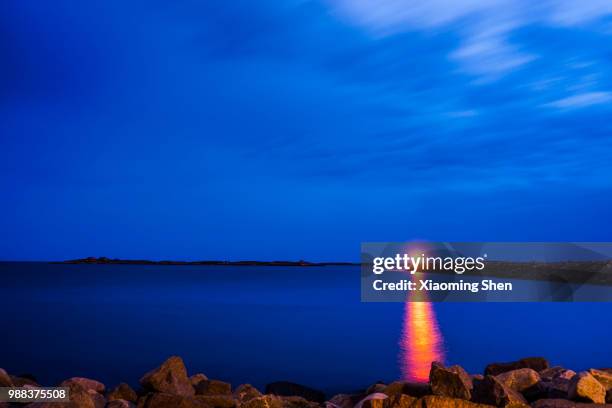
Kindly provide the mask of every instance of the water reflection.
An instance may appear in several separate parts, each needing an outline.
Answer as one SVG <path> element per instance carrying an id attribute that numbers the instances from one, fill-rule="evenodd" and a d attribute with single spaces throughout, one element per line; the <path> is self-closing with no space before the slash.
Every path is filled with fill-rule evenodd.
<path id="1" fill-rule="evenodd" d="M 430 367 L 432 361 L 444 361 L 444 354 L 443 339 L 439 329 L 434 309 L 432 303 L 428 302 L 406 302 L 405 305 L 402 335 L 400 341 L 400 347 L 399 362 L 403 380 L 422 382 L 428 381 Z"/>

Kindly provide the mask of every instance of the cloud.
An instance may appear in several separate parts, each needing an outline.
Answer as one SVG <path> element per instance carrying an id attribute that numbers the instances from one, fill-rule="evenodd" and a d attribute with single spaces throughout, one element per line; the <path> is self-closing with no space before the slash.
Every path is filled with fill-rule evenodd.
<path id="1" fill-rule="evenodd" d="M 588 107 L 594 105 L 604 104 L 612 101 L 612 93 L 608 92 L 587 92 L 585 93 L 578 94 L 567 97 L 546 104 L 544 106 L 562 109 L 572 109 Z"/>
<path id="2" fill-rule="evenodd" d="M 486 81 L 497 79 L 522 67 L 538 57 L 523 50 L 523 45 L 513 41 L 513 35 L 520 29 L 534 25 L 543 25 L 555 27 L 570 27 L 587 24 L 599 19 L 612 15 L 612 3 L 606 0 L 580 1 L 571 0 L 559 1 L 530 2 L 525 0 L 493 0 L 489 1 L 473 0 L 459 1 L 443 0 L 328 0 L 338 15 L 342 18 L 365 29 L 376 37 L 384 37 L 412 31 L 425 31 L 429 32 L 450 31 L 456 33 L 460 39 L 458 47 L 448 56 L 457 62 L 464 72 L 480 77 Z"/>

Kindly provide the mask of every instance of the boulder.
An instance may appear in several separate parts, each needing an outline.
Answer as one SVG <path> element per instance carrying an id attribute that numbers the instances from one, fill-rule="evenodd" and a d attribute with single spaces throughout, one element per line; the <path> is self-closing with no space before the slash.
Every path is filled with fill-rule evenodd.
<path id="1" fill-rule="evenodd" d="M 105 408 L 106 404 L 106 399 L 103 395 L 92 389 L 88 389 L 86 390 L 95 407 L 98 408 Z"/>
<path id="2" fill-rule="evenodd" d="M 383 393 L 385 389 L 388 386 L 384 383 L 379 381 L 373 384 L 366 389 L 366 395 L 372 394 L 375 393 Z"/>
<path id="3" fill-rule="evenodd" d="M 260 391 L 250 384 L 242 384 L 235 389 L 233 393 L 234 397 L 241 403 L 248 401 L 254 398 L 261 397 L 262 395 Z"/>
<path id="4" fill-rule="evenodd" d="M 399 393 L 389 397 L 385 402 L 385 408 L 410 408 L 417 398 L 409 395 Z"/>
<path id="5" fill-rule="evenodd" d="M 100 400 L 96 399 L 93 394 L 99 395 L 97 392 L 85 389 L 82 385 L 77 382 L 70 382 L 62 386 L 68 387 L 69 391 L 69 398 L 71 403 L 65 405 L 77 408 L 99 408 Z"/>
<path id="6" fill-rule="evenodd" d="M 241 405 L 241 408 L 283 408 L 283 404 L 281 399 L 274 395 L 263 395 L 260 397 L 252 398 Z"/>
<path id="7" fill-rule="evenodd" d="M 606 403 L 612 404 L 612 389 L 609 389 L 606 394 Z"/>
<path id="8" fill-rule="evenodd" d="M 542 381 L 549 381 L 555 378 L 563 378 L 568 380 L 572 378 L 577 373 L 572 370 L 566 369 L 559 366 L 554 366 L 556 367 L 551 367 L 547 369 L 540 371 L 539 374 Z"/>
<path id="9" fill-rule="evenodd" d="M 292 396 L 288 397 L 278 397 L 281 401 L 283 408 L 319 408 L 320 406 L 318 403 L 306 400 L 305 398 L 296 396 Z"/>
<path id="10" fill-rule="evenodd" d="M 541 357 L 529 357 L 513 362 L 497 363 L 493 363 L 486 366 L 484 374 L 496 376 L 505 372 L 519 369 L 524 368 L 530 368 L 538 372 L 549 368 L 549 364 L 547 360 Z"/>
<path id="11" fill-rule="evenodd" d="M 203 402 L 207 406 L 214 408 L 235 408 L 237 404 L 233 397 L 230 395 L 196 395 L 195 397 L 199 402 Z"/>
<path id="12" fill-rule="evenodd" d="M 386 386 L 382 391 L 382 392 L 390 397 L 394 396 L 398 394 L 406 394 L 415 397 L 420 397 L 431 394 L 431 389 L 429 384 L 411 382 L 399 381 L 395 381 Z"/>
<path id="13" fill-rule="evenodd" d="M 209 380 L 207 376 L 201 373 L 197 373 L 199 374 L 195 374 L 190 377 L 190 381 L 194 389 L 202 383 L 206 382 Z"/>
<path id="14" fill-rule="evenodd" d="M 309 387 L 294 383 L 282 381 L 266 384 L 265 394 L 272 394 L 280 396 L 299 396 L 304 398 L 307 400 L 322 403 L 325 401 L 325 394 L 322 392 Z"/>
<path id="15" fill-rule="evenodd" d="M 354 406 L 361 398 L 359 395 L 351 394 L 337 394 L 329 400 L 325 402 L 325 408 L 353 408 Z"/>
<path id="16" fill-rule="evenodd" d="M 528 368 L 524 368 L 520 369 L 505 372 L 496 376 L 499 381 L 506 386 L 518 392 L 522 392 L 535 385 L 540 382 L 541 379 L 539 374 L 535 370 Z"/>
<path id="17" fill-rule="evenodd" d="M 493 408 L 489 405 L 480 404 L 472 402 L 462 399 L 453 398 L 441 396 L 430 395 L 421 398 L 414 402 L 411 408 Z"/>
<path id="18" fill-rule="evenodd" d="M 467 400 L 471 400 L 471 394 L 473 387 L 472 379 L 463 368 L 457 365 L 449 367 L 444 367 L 440 362 L 432 362 L 429 379 L 432 392 L 434 395 L 452 398 L 458 398 Z"/>
<path id="19" fill-rule="evenodd" d="M 231 384 L 222 381 L 216 380 L 207 380 L 203 381 L 200 381 L 194 388 L 196 395 L 231 395 Z"/>
<path id="20" fill-rule="evenodd" d="M 119 400 L 124 400 L 135 403 L 137 399 L 137 394 L 128 384 L 124 383 L 120 383 L 120 384 L 108 393 L 107 396 L 108 401 Z"/>
<path id="21" fill-rule="evenodd" d="M 528 401 L 535 401 L 541 399 L 567 399 L 570 381 L 576 374 L 574 371 L 559 367 L 553 367 L 540 372 L 541 381 L 535 385 L 523 391 L 523 395 L 527 398 Z"/>
<path id="22" fill-rule="evenodd" d="M 0 368 L 0 387 L 13 387 L 13 383 L 11 378 L 10 377 L 4 369 Z"/>
<path id="23" fill-rule="evenodd" d="M 601 404 L 583 403 L 579 403 L 571 401 L 564 399 L 542 399 L 537 401 L 532 404 L 532 408 L 612 408 L 612 404 Z"/>
<path id="24" fill-rule="evenodd" d="M 108 402 L 106 406 L 106 408 L 134 408 L 135 406 L 132 402 L 122 399 L 115 399 L 113 400 Z"/>
<path id="25" fill-rule="evenodd" d="M 568 398 L 572 400 L 593 402 L 599 404 L 605 403 L 606 395 L 606 388 L 589 373 L 585 371 L 580 373 L 573 377 L 570 381 L 568 393 Z"/>
<path id="26" fill-rule="evenodd" d="M 24 377 L 20 376 L 15 376 L 11 375 L 9 376 L 13 384 L 13 386 L 18 387 L 23 387 L 27 385 L 33 386 L 36 387 L 40 387 L 40 385 L 33 379 L 28 376 Z"/>
<path id="27" fill-rule="evenodd" d="M 73 377 L 63 381 L 59 386 L 62 387 L 68 387 L 72 383 L 77 383 L 82 387 L 87 390 L 92 390 L 98 393 L 103 394 L 105 391 L 105 385 L 98 381 L 91 379 L 80 377 Z"/>
<path id="28" fill-rule="evenodd" d="M 188 396 L 166 393 L 150 393 L 139 399 L 137 407 L 140 408 L 212 408 L 201 401 L 200 401 L 193 396 Z"/>
<path id="29" fill-rule="evenodd" d="M 385 394 L 381 393 L 375 393 L 367 396 L 357 403 L 354 408 L 383 408 L 385 405 L 385 400 L 389 397 Z"/>
<path id="30" fill-rule="evenodd" d="M 512 408 L 517 407 L 528 407 L 526 399 L 518 392 L 505 385 L 494 376 L 488 375 L 481 381 L 474 382 L 473 401 L 478 403 L 500 407 Z"/>
<path id="31" fill-rule="evenodd" d="M 161 393 L 171 394 L 181 396 L 192 396 L 195 394 L 182 359 L 176 356 L 173 356 L 168 359 L 160 366 L 147 373 L 140 379 L 140 383 L 145 389 Z"/>
<path id="32" fill-rule="evenodd" d="M 595 369 L 591 369 L 590 368 L 589 373 L 608 390 L 612 389 L 612 372 L 608 372 L 603 370 Z"/>

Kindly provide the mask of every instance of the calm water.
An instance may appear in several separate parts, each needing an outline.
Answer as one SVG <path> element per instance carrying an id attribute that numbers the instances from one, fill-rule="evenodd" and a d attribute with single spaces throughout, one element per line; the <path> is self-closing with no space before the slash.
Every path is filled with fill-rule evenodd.
<path id="1" fill-rule="evenodd" d="M 172 354 L 183 356 L 191 373 L 199 372 L 236 384 L 249 382 L 259 387 L 276 380 L 289 380 L 317 387 L 329 393 L 354 390 L 380 380 L 423 377 L 431 359 L 445 359 L 447 363 L 460 364 L 471 372 L 480 372 L 488 362 L 514 359 L 531 355 L 544 355 L 554 363 L 577 369 L 593 367 L 612 367 L 612 303 L 472 304 L 446 304 L 360 303 L 359 269 L 354 267 L 299 268 L 154 266 L 56 265 L 37 263 L 0 263 L 0 309 L 3 322 L 0 334 L 0 366 L 13 373 L 32 373 L 43 383 L 53 384 L 69 376 L 85 376 L 99 379 L 110 385 L 124 380 L 135 385 L 142 374 Z"/>

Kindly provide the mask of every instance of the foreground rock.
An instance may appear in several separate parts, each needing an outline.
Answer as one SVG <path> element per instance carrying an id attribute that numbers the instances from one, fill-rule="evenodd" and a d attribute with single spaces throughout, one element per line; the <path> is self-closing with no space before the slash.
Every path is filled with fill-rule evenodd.
<path id="1" fill-rule="evenodd" d="M 513 370 L 505 372 L 496 376 L 499 381 L 506 386 L 518 392 L 522 392 L 538 384 L 541 380 L 540 375 L 534 370 L 530 368 L 523 368 L 521 369 Z"/>
<path id="2" fill-rule="evenodd" d="M 140 380 L 140 384 L 147 390 L 174 395 L 183 396 L 192 396 L 195 394 L 194 389 L 189 378 L 183 361 L 180 357 L 173 356 L 168 359 L 159 367 L 145 374 Z"/>
<path id="3" fill-rule="evenodd" d="M 543 399 L 536 401 L 533 405 L 532 403 L 532 408 L 612 408 L 612 404 L 603 404 L 583 403 L 579 403 L 571 401 L 564 399 Z"/>
<path id="4" fill-rule="evenodd" d="M 257 398 L 262 396 L 261 392 L 251 385 L 249 384 L 242 384 L 235 389 L 233 394 L 236 399 L 241 403 L 243 403 L 255 398 Z"/>
<path id="5" fill-rule="evenodd" d="M 131 402 L 126 400 L 120 399 L 116 399 L 107 403 L 106 407 L 104 408 L 133 408 L 135 407 L 134 403 Z"/>
<path id="6" fill-rule="evenodd" d="M 10 377 L 7 372 L 3 369 L 0 368 L 0 387 L 12 387 L 13 383 Z"/>
<path id="7" fill-rule="evenodd" d="M 457 365 L 449 367 L 444 367 L 440 362 L 433 362 L 431 366 L 430 377 L 429 375 L 431 390 L 434 395 L 469 400 L 471 399 L 471 394 L 473 387 L 472 379 L 463 368 Z"/>
<path id="8" fill-rule="evenodd" d="M 216 380 L 206 380 L 199 382 L 193 387 L 196 395 L 212 396 L 213 395 L 231 395 L 231 384 L 222 381 Z"/>
<path id="9" fill-rule="evenodd" d="M 605 371 L 607 370 L 590 369 L 589 372 L 590 374 L 608 390 L 612 389 L 612 370 L 610 370 L 611 372 Z"/>
<path id="10" fill-rule="evenodd" d="M 473 402 L 476 402 L 487 405 L 493 405 L 498 407 L 513 408 L 518 407 L 516 408 L 528 407 L 526 399 L 520 393 L 505 385 L 496 377 L 488 374 L 483 380 L 474 382 Z"/>
<path id="11" fill-rule="evenodd" d="M 549 364 L 547 360 L 541 357 L 529 357 L 514 362 L 496 363 L 489 364 L 485 369 L 485 375 L 492 375 L 496 376 L 503 373 L 514 370 L 525 368 L 530 368 L 538 372 L 549 368 Z"/>
<path id="12" fill-rule="evenodd" d="M 102 394 L 105 392 L 105 385 L 98 381 L 91 379 L 80 377 L 73 377 L 66 380 L 59 384 L 60 387 L 68 387 L 74 383 L 78 384 L 86 390 L 92 390 L 95 392 Z"/>
<path id="13" fill-rule="evenodd" d="M 124 383 L 120 383 L 119 385 L 112 390 L 107 394 L 107 400 L 110 401 L 119 400 L 123 400 L 135 403 L 138 397 L 136 393 L 128 384 Z"/>
<path id="14" fill-rule="evenodd" d="M 412 406 L 412 408 L 491 408 L 491 406 L 482 404 L 475 403 L 461 399 L 430 395 L 421 398 L 416 401 Z"/>
<path id="15" fill-rule="evenodd" d="M 585 371 L 580 373 L 573 377 L 570 381 L 568 393 L 568 398 L 577 401 L 589 401 L 598 404 L 604 404 L 606 397 L 606 388 L 589 373 Z"/>
<path id="16" fill-rule="evenodd" d="M 275 395 L 262 395 L 262 396 L 251 399 L 240 406 L 243 408 L 315 408 L 320 406 L 318 404 L 308 401 L 301 397 L 282 397 Z"/>
<path id="17" fill-rule="evenodd" d="M 383 388 L 382 392 L 390 397 L 400 394 L 406 394 L 415 397 L 421 397 L 432 393 L 431 387 L 427 384 L 411 382 L 399 381 L 395 381 Z"/>
<path id="18" fill-rule="evenodd" d="M 273 394 L 279 396 L 297 396 L 302 397 L 307 400 L 322 403 L 325 401 L 325 394 L 322 392 L 309 387 L 294 383 L 282 381 L 268 384 L 265 389 L 265 394 Z"/>

